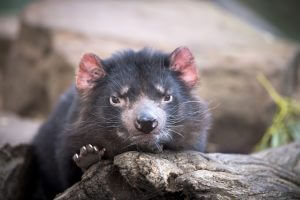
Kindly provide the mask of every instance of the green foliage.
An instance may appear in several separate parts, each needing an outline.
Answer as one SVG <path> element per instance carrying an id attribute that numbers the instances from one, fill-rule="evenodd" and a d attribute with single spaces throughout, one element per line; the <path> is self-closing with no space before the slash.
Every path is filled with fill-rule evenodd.
<path id="1" fill-rule="evenodd" d="M 33 0 L 0 0 L 0 15 L 5 14 L 12 14 L 21 12 L 21 9 L 28 4 L 28 3 Z"/>
<path id="2" fill-rule="evenodd" d="M 289 143 L 296 140 L 300 140 L 300 102 L 296 102 L 296 101 L 292 99 L 287 97 L 283 97 L 277 93 L 277 92 L 263 74 L 259 74 L 257 77 L 258 80 L 267 91 L 275 103 L 277 107 L 277 111 L 273 118 L 271 126 L 267 130 L 260 142 L 256 146 L 255 150 L 258 151 L 263 150 L 270 147 L 275 147 Z"/>

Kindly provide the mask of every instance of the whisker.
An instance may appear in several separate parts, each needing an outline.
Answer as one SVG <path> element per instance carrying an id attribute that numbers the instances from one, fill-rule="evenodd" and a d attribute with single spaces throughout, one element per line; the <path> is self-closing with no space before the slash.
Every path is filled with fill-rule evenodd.
<path id="1" fill-rule="evenodd" d="M 170 128 L 168 130 L 182 137 L 183 139 L 184 137 L 184 135 Z"/>

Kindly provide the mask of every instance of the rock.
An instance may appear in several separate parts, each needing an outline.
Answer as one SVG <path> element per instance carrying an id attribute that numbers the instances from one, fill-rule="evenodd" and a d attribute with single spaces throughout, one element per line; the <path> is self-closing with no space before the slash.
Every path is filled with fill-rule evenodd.
<path id="1" fill-rule="evenodd" d="M 285 70 L 285 74 L 284 78 L 283 89 L 282 94 L 289 97 L 297 100 L 300 101 L 300 48 L 298 48 L 294 54 L 293 58 L 290 61 L 290 62 Z"/>
<path id="2" fill-rule="evenodd" d="M 0 113 L 0 146 L 6 144 L 14 145 L 25 144 L 29 144 L 33 138 L 34 135 L 36 134 L 39 127 L 41 123 L 41 121 L 37 120 L 27 119 L 21 118 L 13 114 L 4 113 Z"/>
<path id="3" fill-rule="evenodd" d="M 84 174 L 81 181 L 77 183 L 55 198 L 55 200 L 62 200 L 113 199 L 117 200 L 122 199 L 300 199 L 300 173 L 284 168 L 284 166 L 290 166 L 294 163 L 287 159 L 283 161 L 275 160 L 269 161 L 264 159 L 265 153 L 253 155 L 222 154 L 218 153 L 207 154 L 191 151 L 184 152 L 164 152 L 161 154 L 149 154 L 137 152 L 126 152 L 115 157 L 113 163 L 106 161 L 101 162 L 94 165 Z M 299 143 L 295 143 L 276 149 L 268 150 L 268 156 L 274 157 L 288 157 L 297 158 L 295 161 L 299 162 Z M 294 168 L 299 170 L 299 166 Z"/>
<path id="4" fill-rule="evenodd" d="M 5 69 L 4 68 L 6 64 L 8 55 L 9 55 L 10 49 L 13 42 L 16 37 L 16 36 L 18 29 L 18 20 L 16 16 L 12 16 L 8 15 L 7 16 L 3 15 L 1 16 L 0 17 L 0 111 L 3 110 L 3 89 L 4 73 Z"/>
<path id="5" fill-rule="evenodd" d="M 266 33 L 258 31 L 216 6 L 210 1 L 154 1 L 150 2 L 140 1 L 124 1 L 120 2 L 102 1 L 60 1 L 39 1 L 33 3 L 23 12 L 21 30 L 12 50 L 5 75 L 5 98 L 4 105 L 6 109 L 27 116 L 46 115 L 53 106 L 59 94 L 63 92 L 73 80 L 75 70 L 83 53 L 88 52 L 94 52 L 104 58 L 117 50 L 128 48 L 138 49 L 146 46 L 150 46 L 167 51 L 171 51 L 182 44 L 190 47 L 194 53 L 202 75 L 201 82 L 202 86 L 198 91 L 204 98 L 210 101 L 214 117 L 214 125 L 211 132 L 209 151 L 236 152 L 249 152 L 260 138 L 271 120 L 274 106 L 265 90 L 257 83 L 256 76 L 258 72 L 264 72 L 278 90 L 281 86 L 285 67 L 295 52 L 295 47 L 291 44 L 274 37 Z"/>

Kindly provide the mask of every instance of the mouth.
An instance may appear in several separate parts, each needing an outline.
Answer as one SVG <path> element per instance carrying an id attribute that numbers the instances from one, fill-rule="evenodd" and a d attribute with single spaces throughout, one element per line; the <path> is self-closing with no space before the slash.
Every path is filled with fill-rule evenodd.
<path id="1" fill-rule="evenodd" d="M 141 134 L 133 136 L 131 139 L 136 142 L 141 143 L 148 143 L 157 142 L 159 139 L 159 134 L 157 133 L 150 133 L 148 134 Z"/>
<path id="2" fill-rule="evenodd" d="M 163 149 L 163 145 L 161 144 L 160 137 L 161 137 L 160 133 L 150 133 L 148 134 L 136 133 L 136 135 L 131 136 L 128 142 L 133 149 L 131 150 L 135 150 L 144 152 L 157 153 L 162 151 Z"/>

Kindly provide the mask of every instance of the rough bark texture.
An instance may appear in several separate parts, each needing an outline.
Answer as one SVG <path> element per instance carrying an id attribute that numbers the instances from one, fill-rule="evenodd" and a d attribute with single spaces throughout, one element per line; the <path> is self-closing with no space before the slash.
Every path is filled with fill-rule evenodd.
<path id="1" fill-rule="evenodd" d="M 287 147 L 288 146 L 284 146 L 267 150 L 252 155 L 258 158 L 260 158 L 274 164 L 279 165 L 285 169 L 289 171 L 293 172 L 299 175 L 300 175 L 300 142 L 296 142 L 292 144 L 291 144 Z"/>
<path id="2" fill-rule="evenodd" d="M 236 155 L 213 153 L 215 154 L 206 154 L 192 151 L 182 152 L 165 152 L 162 154 L 149 154 L 137 152 L 128 152 L 115 157 L 114 162 L 104 161 L 94 165 L 82 176 L 82 181 L 77 183 L 63 193 L 57 196 L 55 200 L 66 200 L 70 199 L 74 200 L 97 199 L 149 199 L 300 199 L 300 167 L 299 163 L 300 151 L 300 142 L 252 155 Z"/>
<path id="3" fill-rule="evenodd" d="M 212 154 L 206 154 L 192 151 L 180 152 L 169 152 L 167 151 L 162 154 L 149 154 L 137 152 L 128 152 L 115 157 L 114 161 L 105 160 L 95 164 L 84 174 L 81 181 L 75 184 L 64 192 L 56 197 L 56 200 L 78 200 L 105 199 L 109 200 L 138 199 L 248 199 L 300 199 L 300 142 L 292 144 L 258 153 L 251 155 L 223 154 L 216 153 Z M 0 149 L 0 200 L 20 199 L 24 199 L 25 193 L 30 193 L 29 189 L 33 189 L 28 186 L 34 184 L 31 177 L 33 173 L 30 156 L 30 146 L 21 145 L 13 147 L 6 145 Z"/>
<path id="4" fill-rule="evenodd" d="M 30 148 L 26 145 L 20 145 L 13 147 L 9 145 L 5 145 L 0 148 L 0 200 L 12 200 L 23 199 L 26 191 L 26 182 L 29 178 L 30 170 L 29 171 L 30 164 L 28 159 L 30 158 L 30 152 L 29 154 Z"/>

